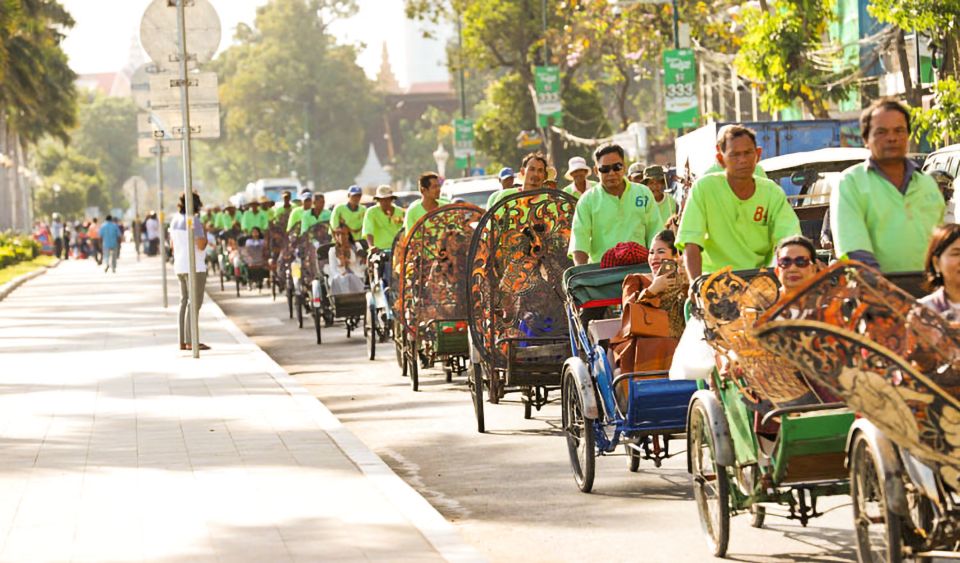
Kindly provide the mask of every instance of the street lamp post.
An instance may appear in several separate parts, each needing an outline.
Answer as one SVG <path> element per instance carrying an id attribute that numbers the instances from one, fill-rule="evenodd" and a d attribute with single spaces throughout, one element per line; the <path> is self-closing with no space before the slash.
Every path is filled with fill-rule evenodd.
<path id="1" fill-rule="evenodd" d="M 441 178 L 445 178 L 445 167 L 450 155 L 443 145 L 442 142 L 438 143 L 438 147 L 432 154 L 437 165 L 438 173 Z"/>

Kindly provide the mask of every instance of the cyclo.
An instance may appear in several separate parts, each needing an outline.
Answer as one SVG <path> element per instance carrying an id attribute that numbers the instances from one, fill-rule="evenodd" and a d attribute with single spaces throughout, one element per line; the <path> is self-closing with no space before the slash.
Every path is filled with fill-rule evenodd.
<path id="1" fill-rule="evenodd" d="M 236 274 L 231 253 L 237 251 L 240 234 L 239 224 L 236 224 L 228 229 L 224 229 L 219 232 L 217 238 L 217 266 L 220 281 L 221 291 L 225 291 L 225 282 L 230 281 L 234 281 Z"/>
<path id="2" fill-rule="evenodd" d="M 605 318 L 610 310 L 616 312 L 621 303 L 623 280 L 629 274 L 651 272 L 648 264 L 601 269 L 597 263 L 571 268 L 564 273 L 564 288 L 572 355 L 563 365 L 562 418 L 574 479 L 582 492 L 591 492 L 594 481 L 596 457 L 612 453 L 622 443 L 629 458 L 629 471 L 637 472 L 641 459 L 652 460 L 657 468 L 670 454 L 670 439 L 684 436 L 688 403 L 697 386 L 693 381 L 672 381 L 668 379 L 669 358 L 650 358 L 643 362 L 651 368 L 644 371 L 622 373 L 614 369 L 613 351 L 608 342 L 621 330 L 621 319 L 619 313 L 613 318 Z"/>
<path id="3" fill-rule="evenodd" d="M 479 221 L 483 213 L 482 209 L 472 204 L 458 203 L 443 206 L 428 212 L 415 223 L 397 246 L 398 284 L 397 314 L 399 331 L 395 336 L 404 373 L 409 375 L 413 391 L 419 391 L 419 365 L 431 366 L 438 361 L 442 363 L 447 383 L 455 376 L 465 372 L 469 354 L 466 301 L 466 290 L 467 253 L 474 224 Z"/>
<path id="4" fill-rule="evenodd" d="M 960 416 L 960 370 L 956 361 L 960 343 L 955 327 L 913 299 L 925 293 L 917 287 L 922 274 L 903 273 L 886 276 L 857 262 L 834 264 L 796 295 L 779 304 L 757 322 L 757 339 L 767 351 L 788 359 L 802 374 L 835 393 L 862 416 L 853 424 L 846 445 L 858 556 L 861 562 L 914 560 L 927 561 L 934 557 L 960 559 L 960 504 L 960 443 L 957 439 Z"/>
<path id="5" fill-rule="evenodd" d="M 348 339 L 366 317 L 366 287 L 362 277 L 357 276 L 350 279 L 351 283 L 333 283 L 333 274 L 330 270 L 333 266 L 331 254 L 336 252 L 335 244 L 329 243 L 318 247 L 317 252 L 323 275 L 318 279 L 313 296 L 314 300 L 319 303 L 319 308 L 314 313 L 316 318 L 322 318 L 327 327 L 332 326 L 336 319 L 343 319 Z M 317 324 L 318 345 L 321 341 L 321 330 Z M 356 251 L 355 259 L 360 260 L 362 254 Z M 347 282 L 346 276 L 342 276 L 340 282 Z"/>
<path id="6" fill-rule="evenodd" d="M 396 300 L 395 284 L 388 274 L 393 272 L 393 250 L 387 252 L 376 252 L 367 257 L 367 275 L 366 314 L 364 320 L 364 333 L 367 343 L 369 361 L 375 359 L 377 343 L 385 343 L 393 338 L 395 319 L 393 304 Z M 401 231 L 394 240 L 393 247 L 397 246 L 397 240 L 403 237 L 405 232 Z"/>
<path id="7" fill-rule="evenodd" d="M 533 407 L 539 411 L 549 400 L 549 392 L 560 388 L 562 367 L 569 354 L 570 341 L 567 329 L 561 287 L 563 272 L 572 266 L 568 251 L 576 198 L 557 190 L 521 191 L 504 198 L 484 213 L 473 235 L 468 256 L 469 292 L 467 296 L 473 372 L 469 382 L 479 432 L 485 432 L 483 392 L 486 386 L 490 403 L 496 404 L 509 392 L 519 392 L 524 406 L 524 418 L 531 419 Z"/>
<path id="8" fill-rule="evenodd" d="M 272 297 L 275 301 L 278 294 L 286 294 L 290 263 L 292 259 L 292 254 L 290 240 L 285 228 L 289 212 L 285 212 L 278 216 L 270 222 L 266 235 L 268 254 L 269 280 Z M 288 304 L 291 318 L 293 313 L 292 308 L 292 294 Z"/>
<path id="9" fill-rule="evenodd" d="M 303 328 L 303 316 L 305 311 L 313 318 L 317 344 L 322 344 L 321 327 L 322 304 L 321 285 L 322 267 L 326 260 L 322 248 L 329 248 L 330 238 L 326 224 L 319 223 L 310 230 L 300 235 L 297 241 L 296 257 L 291 266 L 292 290 L 294 296 L 297 322 L 299 328 Z"/>
<path id="10" fill-rule="evenodd" d="M 785 505 L 789 511 L 784 517 L 797 520 L 805 527 L 811 518 L 822 515 L 817 506 L 819 497 L 849 494 L 850 486 L 844 463 L 846 439 L 855 416 L 844 403 L 813 387 L 783 358 L 763 350 L 753 332 L 754 322 L 777 302 L 780 293 L 777 279 L 768 271 L 735 272 L 725 269 L 694 281 L 693 317 L 703 322 L 705 337 L 716 353 L 718 365 L 704 365 L 701 359 L 714 357 L 709 348 L 706 354 L 688 354 L 681 345 L 675 360 L 688 365 L 688 371 L 705 375 L 710 386 L 693 393 L 688 414 L 688 471 L 693 475 L 693 488 L 702 526 L 714 556 L 723 557 L 728 549 L 730 516 L 750 511 L 753 527 L 763 527 L 767 504 Z"/>

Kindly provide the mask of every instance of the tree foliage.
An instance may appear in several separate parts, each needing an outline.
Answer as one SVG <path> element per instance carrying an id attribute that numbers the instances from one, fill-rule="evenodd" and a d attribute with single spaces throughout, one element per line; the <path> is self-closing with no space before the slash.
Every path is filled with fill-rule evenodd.
<path id="1" fill-rule="evenodd" d="M 42 144 L 37 152 L 37 167 L 44 180 L 41 186 L 35 193 L 36 210 L 46 216 L 58 211 L 68 219 L 82 218 L 85 207 L 99 207 L 102 213 L 112 207 L 106 189 L 106 179 L 97 161 L 80 154 L 71 147 L 66 147 L 56 141 L 51 140 Z M 59 194 L 54 191 L 54 185 L 60 185 Z"/>
<path id="2" fill-rule="evenodd" d="M 955 77 L 948 77 L 939 81 L 934 87 L 934 98 L 930 109 L 912 108 L 913 126 L 913 137 L 918 140 L 925 138 L 935 147 L 939 147 L 949 142 L 956 142 L 960 137 L 960 83 Z"/>
<path id="3" fill-rule="evenodd" d="M 906 31 L 917 31 L 929 37 L 933 38 L 942 58 L 941 70 L 947 75 L 956 75 L 960 66 L 960 11 L 960 0 L 871 0 L 868 10 L 880 22 L 892 24 Z"/>
<path id="4" fill-rule="evenodd" d="M 123 208 L 127 205 L 122 189 L 123 183 L 137 171 L 137 108 L 131 99 L 93 95 L 81 100 L 79 115 L 79 125 L 72 135 L 71 145 L 76 153 L 97 162 L 102 172 L 104 193 L 112 207 Z"/>
<path id="5" fill-rule="evenodd" d="M 234 45 L 221 54 L 211 66 L 220 76 L 223 123 L 223 137 L 200 154 L 199 171 L 207 181 L 231 192 L 240 190 L 254 179 L 298 172 L 301 178 L 316 180 L 319 190 L 348 186 L 365 162 L 368 127 L 377 116 L 382 103 L 374 93 L 374 87 L 357 64 L 355 48 L 337 44 L 328 29 L 332 21 L 355 12 L 354 0 L 274 0 L 258 9 L 254 27 L 238 26 Z"/>
<path id="6" fill-rule="evenodd" d="M 436 108 L 428 108 L 420 118 L 414 121 L 401 120 L 399 130 L 401 147 L 396 156 L 392 176 L 395 181 L 400 181 L 407 185 L 415 186 L 419 175 L 424 171 L 436 169 L 436 163 L 432 153 L 437 149 L 438 143 L 442 142 L 451 154 L 451 159 L 447 166 L 447 176 L 453 176 L 452 150 L 453 130 L 451 126 L 453 116 Z"/>
<path id="7" fill-rule="evenodd" d="M 841 51 L 835 48 L 831 53 L 823 48 L 829 46 L 822 38 L 826 37 L 829 26 L 835 19 L 831 0 L 786 0 L 778 3 L 773 12 L 751 7 L 742 11 L 742 24 L 745 31 L 734 63 L 739 73 L 759 86 L 761 106 L 769 112 L 782 110 L 799 101 L 808 112 L 818 118 L 829 118 L 828 105 L 848 97 L 849 87 L 839 85 L 840 81 L 857 70 L 842 64 Z"/>

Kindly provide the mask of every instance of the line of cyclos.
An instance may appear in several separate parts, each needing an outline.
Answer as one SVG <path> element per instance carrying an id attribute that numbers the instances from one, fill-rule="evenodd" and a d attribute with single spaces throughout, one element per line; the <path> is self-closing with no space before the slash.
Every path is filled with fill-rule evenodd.
<path id="1" fill-rule="evenodd" d="M 650 360 L 641 370 L 621 369 L 614 344 L 626 325 L 621 299 L 625 279 L 651 273 L 648 264 L 574 266 L 567 253 L 576 199 L 555 189 L 515 192 L 486 210 L 468 203 L 447 204 L 425 214 L 409 231 L 398 234 L 390 251 L 367 252 L 362 241 L 333 240 L 343 234 L 322 223 L 303 235 L 285 232 L 286 215 L 271 223 L 259 244 L 235 229 L 220 231 L 210 261 L 225 282 L 261 289 L 266 282 L 275 298 L 285 295 L 291 319 L 312 319 L 319 345 L 323 329 L 342 321 L 348 336 L 362 328 L 370 361 L 375 359 L 378 345 L 393 341 L 398 366 L 416 392 L 422 369 L 440 365 L 448 382 L 463 375 L 472 397 L 478 432 L 486 431 L 485 410 L 517 395 L 526 419 L 551 401 L 559 401 L 570 464 L 578 488 L 587 494 L 593 489 L 597 459 L 623 452 L 633 473 L 646 461 L 657 467 L 667 458 L 685 452 L 702 528 L 713 556 L 724 557 L 728 548 L 731 516 L 749 513 L 753 527 L 763 528 L 767 515 L 807 522 L 824 513 L 817 501 L 831 495 L 851 496 L 859 561 L 928 561 L 937 557 L 960 559 L 960 509 L 954 460 L 926 456 L 902 440 L 896 425 L 911 425 L 914 419 L 888 421 L 890 390 L 882 380 L 868 378 L 870 369 L 894 380 L 924 375 L 858 341 L 845 356 L 834 334 L 828 354 L 858 359 L 866 367 L 852 376 L 880 402 L 851 405 L 841 399 L 757 407 L 764 378 L 778 377 L 775 356 L 755 357 L 758 374 L 724 371 L 719 354 L 688 349 Z M 741 288 L 751 280 L 776 285 L 770 274 L 760 271 L 705 276 L 694 282 L 693 301 L 687 304 L 687 319 L 707 333 L 723 331 L 714 301 L 724 283 Z M 878 291 L 870 274 L 838 264 L 825 272 L 824 291 Z M 845 293 L 846 304 L 858 310 L 860 324 L 866 327 L 897 299 L 857 300 Z M 959 422 L 944 413 L 925 430 L 942 442 L 957 442 Z M 676 364 L 700 361 L 698 378 L 685 378 Z M 640 329 L 636 352 L 657 349 Z M 917 286 L 915 276 L 892 281 L 907 289 Z M 684 446 L 676 453 L 670 445 L 679 440 Z M 740 319 L 735 309 L 727 319 Z"/>

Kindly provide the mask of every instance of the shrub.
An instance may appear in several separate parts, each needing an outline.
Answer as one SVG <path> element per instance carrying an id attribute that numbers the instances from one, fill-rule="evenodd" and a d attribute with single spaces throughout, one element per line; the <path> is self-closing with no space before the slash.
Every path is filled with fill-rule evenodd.
<path id="1" fill-rule="evenodd" d="M 4 232 L 0 234 L 0 268 L 8 267 L 20 262 L 34 259 L 39 255 L 40 249 L 39 243 L 26 235 L 20 235 L 10 232 Z"/>

